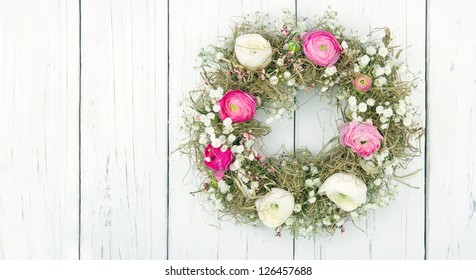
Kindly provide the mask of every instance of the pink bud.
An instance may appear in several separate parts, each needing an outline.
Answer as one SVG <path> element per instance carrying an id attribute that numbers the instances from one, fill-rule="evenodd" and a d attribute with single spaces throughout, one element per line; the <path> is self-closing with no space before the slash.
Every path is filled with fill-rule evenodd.
<path id="1" fill-rule="evenodd" d="M 372 86 L 372 78 L 367 75 L 363 75 L 363 74 L 355 77 L 352 81 L 352 83 L 356 89 L 358 91 L 363 93 L 368 91 Z"/>

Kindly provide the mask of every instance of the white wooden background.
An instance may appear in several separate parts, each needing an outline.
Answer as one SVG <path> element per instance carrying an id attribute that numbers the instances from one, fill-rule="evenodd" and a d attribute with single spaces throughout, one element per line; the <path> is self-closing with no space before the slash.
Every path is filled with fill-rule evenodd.
<path id="1" fill-rule="evenodd" d="M 393 0 L 244 0 L 240 1 L 132 0 L 0 0 L 0 259 L 311 259 L 476 259 L 476 148 L 476 79 L 474 73 L 476 63 L 475 2 L 470 0 L 455 1 Z M 359 224 L 365 233 L 349 225 L 343 238 L 338 233 L 331 239 L 295 240 L 287 234 L 278 239 L 268 228 L 257 228 L 219 221 L 204 211 L 199 199 L 189 195 L 196 181 L 186 158 L 174 152 L 183 136 L 178 128 L 181 111 L 177 104 L 199 81 L 199 74 L 192 68 L 197 51 L 216 37 L 230 33 L 231 17 L 259 11 L 279 16 L 282 8 L 287 8 L 301 16 L 309 16 L 323 12 L 329 4 L 339 12 L 340 23 L 365 33 L 374 27 L 388 26 L 393 30 L 398 46 L 411 46 L 406 53 L 407 65 L 416 72 L 421 72 L 422 81 L 413 99 L 426 114 L 427 139 L 423 143 L 425 152 L 410 168 L 426 170 L 410 181 L 420 189 L 402 187 L 397 200 Z M 335 133 L 334 116 L 319 98 L 314 98 L 291 119 L 275 123 L 270 139 L 283 139 L 282 144 L 268 140 L 269 153 L 277 152 L 282 145 L 291 150 L 305 145 L 315 151 Z M 308 118 L 319 118 L 319 125 L 308 122 Z"/>

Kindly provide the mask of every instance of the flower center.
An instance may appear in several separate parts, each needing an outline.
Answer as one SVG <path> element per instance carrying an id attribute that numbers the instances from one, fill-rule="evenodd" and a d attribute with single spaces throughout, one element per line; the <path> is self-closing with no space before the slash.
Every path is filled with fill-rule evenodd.
<path id="1" fill-rule="evenodd" d="M 360 143 L 362 145 L 366 144 L 368 142 L 365 140 L 361 140 Z"/>
<path id="2" fill-rule="evenodd" d="M 348 198 L 348 196 L 344 194 L 340 193 L 338 195 L 340 199 L 344 199 L 344 200 Z"/>
<path id="3" fill-rule="evenodd" d="M 358 82 L 360 82 L 360 84 L 364 85 L 365 84 L 365 80 L 363 79 L 362 79 Z"/>
<path id="4" fill-rule="evenodd" d="M 325 51 L 327 50 L 327 46 L 325 45 L 320 45 L 319 48 L 320 50 Z"/>
<path id="5" fill-rule="evenodd" d="M 271 209 L 274 210 L 278 210 L 279 209 L 279 205 L 276 203 L 272 203 L 270 206 Z"/>
<path id="6" fill-rule="evenodd" d="M 233 111 L 237 111 L 238 109 L 238 107 L 234 104 L 230 104 L 230 110 Z"/>

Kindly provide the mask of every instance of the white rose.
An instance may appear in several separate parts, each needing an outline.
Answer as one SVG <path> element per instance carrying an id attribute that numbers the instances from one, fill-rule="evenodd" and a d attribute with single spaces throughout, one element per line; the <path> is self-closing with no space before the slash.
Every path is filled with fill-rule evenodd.
<path id="1" fill-rule="evenodd" d="M 252 70 L 259 69 L 266 67 L 271 61 L 272 55 L 272 49 L 270 43 L 264 38 L 258 34 L 245 34 L 247 35 L 242 35 L 236 38 L 234 50 L 237 58 L 240 63 L 244 66 Z"/>
<path id="2" fill-rule="evenodd" d="M 266 226 L 271 227 L 277 227 L 284 223 L 291 215 L 294 209 L 294 199 L 293 195 L 289 192 L 285 190 L 277 188 L 274 188 L 263 197 L 258 199 L 257 199 L 255 203 L 258 213 L 260 219 Z"/>
<path id="3" fill-rule="evenodd" d="M 332 201 L 340 208 L 346 211 L 352 211 L 354 210 L 366 201 L 366 196 L 367 188 L 364 182 L 358 178 L 354 175 L 341 173 L 337 173 L 330 176 L 322 185 L 319 189 L 318 194 L 326 194 L 329 198 Z"/>

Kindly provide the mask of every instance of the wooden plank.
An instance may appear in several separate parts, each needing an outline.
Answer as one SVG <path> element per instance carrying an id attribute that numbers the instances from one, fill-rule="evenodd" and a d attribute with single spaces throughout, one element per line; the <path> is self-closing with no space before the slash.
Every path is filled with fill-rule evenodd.
<path id="1" fill-rule="evenodd" d="M 83 0 L 81 9 L 82 19 L 82 45 L 81 160 L 81 259 L 166 259 L 167 166 L 167 3 L 163 1 L 105 1 Z"/>
<path id="2" fill-rule="evenodd" d="M 0 130 L 2 134 L 0 138 L 0 259 L 78 259 L 79 167 L 78 163 L 79 153 L 78 119 L 79 99 L 79 12 L 78 1 L 69 1 L 50 0 L 38 2 L 12 1 L 0 1 Z"/>
<path id="3" fill-rule="evenodd" d="M 379 210 L 365 221 L 357 223 L 359 227 L 365 230 L 365 234 L 351 225 L 347 225 L 345 235 L 340 237 L 338 232 L 332 239 L 316 238 L 309 240 L 297 240 L 295 244 L 295 253 L 296 259 L 384 259 L 422 259 L 424 254 L 424 179 L 422 171 L 410 183 L 421 188 L 417 190 L 402 187 L 396 201 L 389 206 Z M 424 72 L 425 62 L 425 1 L 358 1 L 317 1 L 297 0 L 297 10 L 299 16 L 312 16 L 317 13 L 323 13 L 328 5 L 339 13 L 339 22 L 349 30 L 356 30 L 365 35 L 373 28 L 386 26 L 392 29 L 396 45 L 405 46 L 411 46 L 407 52 L 408 66 L 415 72 Z M 318 151 L 322 145 L 332 137 L 337 135 L 335 111 L 325 101 L 318 98 L 314 98 L 296 113 L 296 147 L 307 146 L 314 152 Z M 422 81 L 412 100 L 424 110 L 424 90 L 425 86 Z M 409 170 L 423 168 L 423 157 L 414 160 Z M 314 124 L 309 120 L 319 120 Z"/>
<path id="4" fill-rule="evenodd" d="M 476 233 L 476 151 L 474 147 L 476 140 L 476 82 L 473 70 L 476 66 L 476 34 L 474 34 L 476 2 L 467 0 L 458 2 L 453 5 L 437 1 L 428 1 L 428 40 L 429 44 L 428 99 L 428 138 L 427 149 L 429 158 L 427 162 L 428 204 L 427 230 L 428 234 L 427 255 L 428 259 L 476 259 L 476 244 L 474 240 Z"/>
<path id="5" fill-rule="evenodd" d="M 190 164 L 186 157 L 177 153 L 172 153 L 170 163 L 170 197 L 169 258 L 175 259 L 288 259 L 293 257 L 293 240 L 289 235 L 279 238 L 274 236 L 274 231 L 263 227 L 239 226 L 230 221 L 218 221 L 216 215 L 205 212 L 199 199 L 191 196 L 189 192 L 194 191 L 201 180 L 189 168 Z M 208 45 L 218 36 L 229 36 L 232 24 L 230 20 L 233 16 L 241 16 L 257 11 L 268 12 L 277 16 L 281 16 L 281 8 L 286 7 L 294 12 L 294 1 L 290 0 L 270 1 L 257 1 L 253 0 L 226 2 L 215 0 L 199 1 L 183 1 L 171 1 L 170 12 L 170 50 L 171 54 L 170 63 L 170 139 L 171 151 L 176 149 L 185 136 L 180 132 L 179 127 L 182 110 L 177 104 L 200 82 L 199 73 L 193 69 L 194 62 L 200 48 Z M 288 150 L 293 150 L 293 134 L 288 132 L 293 131 L 293 120 L 283 120 L 273 125 L 273 134 L 265 140 L 268 145 L 268 155 L 277 152 L 283 144 Z"/>

